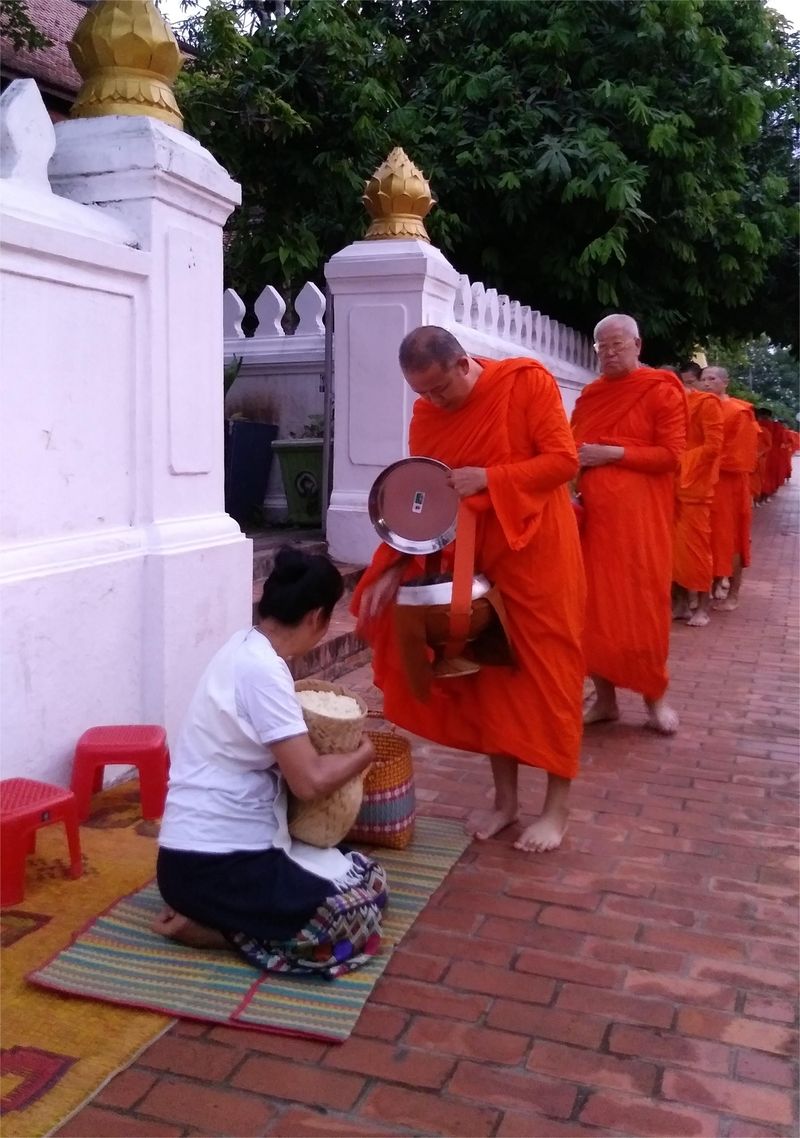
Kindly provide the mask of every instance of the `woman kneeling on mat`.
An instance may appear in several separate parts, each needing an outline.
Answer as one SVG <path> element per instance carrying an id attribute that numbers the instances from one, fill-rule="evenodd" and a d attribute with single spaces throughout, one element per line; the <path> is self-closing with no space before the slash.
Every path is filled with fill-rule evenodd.
<path id="1" fill-rule="evenodd" d="M 252 964 L 266 971 L 318 974 L 330 979 L 364 965 L 380 945 L 381 911 L 387 900 L 385 872 L 379 864 L 358 852 L 316 848 L 291 839 L 287 825 L 287 789 L 304 802 L 329 794 L 368 767 L 375 754 L 367 738 L 355 752 L 320 756 L 311 745 L 286 659 L 304 653 L 320 642 L 343 590 L 342 576 L 328 558 L 283 548 L 264 587 L 256 626 L 238 633 L 215 655 L 200 681 L 171 760 L 169 786 L 161 833 L 156 877 L 166 908 L 152 925 L 154 931 L 196 947 L 234 946 Z"/>

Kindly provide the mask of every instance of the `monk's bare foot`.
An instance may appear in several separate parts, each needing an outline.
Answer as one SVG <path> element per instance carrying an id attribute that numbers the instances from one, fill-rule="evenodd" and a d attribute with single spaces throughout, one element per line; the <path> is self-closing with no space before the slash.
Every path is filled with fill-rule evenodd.
<path id="1" fill-rule="evenodd" d="M 713 606 L 716 611 L 726 612 L 735 611 L 738 607 L 738 598 L 734 596 L 728 596 L 726 599 L 715 602 Z"/>
<path id="2" fill-rule="evenodd" d="M 222 933 L 202 925 L 176 912 L 168 906 L 159 915 L 151 924 L 151 931 L 191 947 L 200 948 L 228 948 L 228 943 Z"/>
<path id="3" fill-rule="evenodd" d="M 606 704 L 596 700 L 591 706 L 584 711 L 583 718 L 583 722 L 585 726 L 605 722 L 612 722 L 619 719 L 619 711 L 616 703 Z"/>
<path id="4" fill-rule="evenodd" d="M 677 713 L 662 700 L 647 702 L 648 716 L 645 727 L 665 735 L 673 735 L 679 728 L 679 718 Z"/>
<path id="5" fill-rule="evenodd" d="M 675 621 L 687 621 L 691 616 L 691 610 L 687 603 L 686 605 L 678 606 L 672 610 L 672 619 Z"/>
<path id="6" fill-rule="evenodd" d="M 720 600 L 727 598 L 730 587 L 730 578 L 722 578 L 715 582 L 712 592 L 713 599 Z"/>
<path id="7" fill-rule="evenodd" d="M 710 620 L 709 613 L 698 608 L 687 622 L 687 626 L 692 627 L 703 627 L 709 624 Z"/>
<path id="8" fill-rule="evenodd" d="M 561 843 L 567 828 L 567 816 L 559 817 L 552 816 L 548 817 L 542 816 L 526 828 L 514 844 L 514 848 L 528 852 L 547 852 L 557 849 Z"/>
<path id="9" fill-rule="evenodd" d="M 481 841 L 489 839 L 516 822 L 518 818 L 517 809 L 496 809 L 488 813 L 481 814 L 467 823 L 466 830 L 473 838 Z"/>

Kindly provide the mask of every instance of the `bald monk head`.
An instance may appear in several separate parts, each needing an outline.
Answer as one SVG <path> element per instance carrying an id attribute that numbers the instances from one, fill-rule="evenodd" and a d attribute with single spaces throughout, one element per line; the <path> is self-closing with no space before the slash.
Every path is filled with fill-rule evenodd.
<path id="1" fill-rule="evenodd" d="M 641 350 L 641 340 L 637 323 L 631 316 L 623 314 L 612 314 L 602 319 L 594 328 L 594 348 L 598 356 L 603 375 L 612 378 L 625 375 L 639 367 L 639 358 Z"/>
<path id="2" fill-rule="evenodd" d="M 681 364 L 678 370 L 679 377 L 686 388 L 690 390 L 697 390 L 701 389 L 701 382 L 702 369 L 700 365 L 694 361 L 689 361 Z"/>
<path id="3" fill-rule="evenodd" d="M 716 365 L 704 367 L 701 376 L 701 388 L 718 396 L 722 396 L 726 395 L 729 378 L 727 370 L 723 367 Z"/>
<path id="4" fill-rule="evenodd" d="M 421 326 L 409 333 L 401 343 L 399 351 L 399 363 L 409 387 L 419 396 L 438 408 L 446 410 L 456 410 L 465 403 L 482 369 L 479 363 L 466 353 L 459 341 L 447 330 L 438 326 Z"/>

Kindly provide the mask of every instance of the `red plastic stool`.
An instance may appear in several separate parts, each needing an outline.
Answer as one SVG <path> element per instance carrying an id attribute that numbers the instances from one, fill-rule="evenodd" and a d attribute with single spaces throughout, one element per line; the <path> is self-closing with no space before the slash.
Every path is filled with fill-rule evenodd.
<path id="1" fill-rule="evenodd" d="M 83 733 L 76 746 L 71 785 L 77 801 L 78 815 L 82 822 L 89 818 L 92 794 L 102 790 L 104 766 L 118 764 L 136 766 L 139 772 L 142 815 L 144 819 L 158 819 L 163 815 L 169 768 L 169 754 L 165 731 L 162 727 L 153 725 L 96 726 Z"/>
<path id="2" fill-rule="evenodd" d="M 0 904 L 4 907 L 19 903 L 24 899 L 26 859 L 28 854 L 34 852 L 37 829 L 62 821 L 66 831 L 70 857 L 70 876 L 75 879 L 81 876 L 82 868 L 77 803 L 72 791 L 58 786 L 23 778 L 13 778 L 0 781 Z"/>

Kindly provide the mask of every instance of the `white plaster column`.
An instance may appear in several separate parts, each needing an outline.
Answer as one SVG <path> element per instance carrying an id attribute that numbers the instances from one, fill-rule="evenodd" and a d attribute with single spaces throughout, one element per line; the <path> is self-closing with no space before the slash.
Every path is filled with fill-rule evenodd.
<path id="1" fill-rule="evenodd" d="M 224 511 L 223 420 L 222 226 L 241 198 L 240 187 L 194 138 L 156 119 L 143 116 L 110 116 L 66 121 L 56 125 L 56 151 L 50 165 L 50 182 L 56 194 L 94 207 L 124 222 L 150 257 L 150 274 L 145 302 L 137 320 L 137 349 L 142 358 L 132 404 L 134 420 L 133 525 L 141 531 L 144 543 L 142 688 L 144 717 L 163 724 L 174 734 L 198 677 L 211 655 L 235 629 L 250 622 L 252 587 L 252 544 Z"/>
<path id="2" fill-rule="evenodd" d="M 333 299 L 334 333 L 334 395 L 335 399 L 333 489 L 327 516 L 327 538 L 332 558 L 354 564 L 367 564 L 379 542 L 367 513 L 368 492 L 377 475 L 388 465 L 407 455 L 407 432 L 414 397 L 403 380 L 397 357 L 400 342 L 408 332 L 423 324 L 451 325 L 458 274 L 438 249 L 420 239 L 359 240 L 335 255 L 326 266 L 326 276 Z"/>

